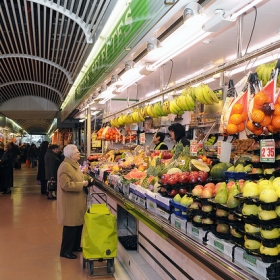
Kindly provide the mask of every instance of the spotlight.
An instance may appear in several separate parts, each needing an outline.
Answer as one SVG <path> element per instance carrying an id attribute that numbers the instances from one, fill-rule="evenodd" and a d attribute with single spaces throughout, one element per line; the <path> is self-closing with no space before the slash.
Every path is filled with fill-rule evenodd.
<path id="1" fill-rule="evenodd" d="M 131 61 L 127 61 L 125 64 L 125 71 L 127 71 L 133 68 L 135 63 L 133 60 L 129 60 Z"/>
<path id="2" fill-rule="evenodd" d="M 186 5 L 184 9 L 183 16 L 184 21 L 185 21 L 194 16 L 199 15 L 202 13 L 202 6 L 196 2 L 190 2 L 190 3 Z"/>
<path id="3" fill-rule="evenodd" d="M 147 51 L 150 52 L 155 49 L 161 47 L 160 42 L 158 39 L 154 38 L 150 39 L 147 43 Z"/>

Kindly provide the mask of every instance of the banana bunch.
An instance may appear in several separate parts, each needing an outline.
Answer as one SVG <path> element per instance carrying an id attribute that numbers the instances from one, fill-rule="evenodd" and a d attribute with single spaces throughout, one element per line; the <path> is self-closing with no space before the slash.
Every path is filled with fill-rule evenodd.
<path id="1" fill-rule="evenodd" d="M 111 120 L 110 123 L 112 127 L 117 127 L 117 129 L 120 125 L 119 126 L 117 118 L 115 118 Z"/>
<path id="2" fill-rule="evenodd" d="M 166 116 L 171 113 L 170 108 L 170 102 L 171 101 L 167 100 L 163 103 L 163 108 L 162 106 L 163 111 Z"/>
<path id="3" fill-rule="evenodd" d="M 181 115 L 183 115 L 184 112 L 185 111 L 180 108 L 182 107 L 179 107 L 177 103 L 178 97 L 175 97 L 170 103 L 170 110 L 172 114 Z"/>
<path id="4" fill-rule="evenodd" d="M 154 108 L 152 104 L 149 104 L 146 108 L 147 116 L 148 116 L 152 118 L 156 118 L 157 116 L 155 110 L 154 112 Z"/>
<path id="5" fill-rule="evenodd" d="M 176 102 L 179 108 L 183 111 L 193 111 L 195 108 L 195 102 L 189 93 L 185 95 L 180 95 L 176 100 Z"/>
<path id="6" fill-rule="evenodd" d="M 131 117 L 132 121 L 132 123 L 144 122 L 145 120 L 145 118 L 142 113 L 142 109 L 141 108 L 138 108 L 134 109 L 134 110 L 131 115 L 127 115 L 128 119 L 129 118 Z"/>
<path id="7" fill-rule="evenodd" d="M 205 105 L 212 105 L 215 103 L 219 103 L 219 100 L 215 94 L 209 86 L 205 84 L 202 84 L 195 88 L 196 100 L 201 103 Z"/>
<path id="8" fill-rule="evenodd" d="M 155 112 L 158 117 L 162 116 L 166 116 L 169 114 L 165 114 L 167 113 L 163 110 L 163 106 L 161 102 L 157 102 L 153 107 L 154 112 Z"/>
<path id="9" fill-rule="evenodd" d="M 195 102 L 196 98 L 196 91 L 194 87 L 190 87 L 188 86 L 187 88 L 183 89 L 181 94 L 184 95 L 190 95 Z"/>
<path id="10" fill-rule="evenodd" d="M 277 62 L 278 61 L 276 61 L 269 63 L 260 65 L 256 68 L 256 72 L 258 76 L 259 80 L 263 81 L 262 82 L 262 86 L 264 86 L 268 83 L 267 82 L 271 80 L 271 76 L 272 70 L 274 70 L 276 66 Z"/>

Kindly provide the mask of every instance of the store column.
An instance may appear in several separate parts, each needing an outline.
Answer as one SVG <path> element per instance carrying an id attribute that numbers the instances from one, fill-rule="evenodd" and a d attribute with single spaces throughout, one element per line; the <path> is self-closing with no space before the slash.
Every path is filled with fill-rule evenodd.
<path id="1" fill-rule="evenodd" d="M 87 157 L 90 155 L 91 151 L 91 109 L 90 106 L 87 110 L 87 128 L 86 132 L 87 130 L 86 139 L 87 139 L 86 144 L 87 144 L 86 147 L 86 153 Z"/>

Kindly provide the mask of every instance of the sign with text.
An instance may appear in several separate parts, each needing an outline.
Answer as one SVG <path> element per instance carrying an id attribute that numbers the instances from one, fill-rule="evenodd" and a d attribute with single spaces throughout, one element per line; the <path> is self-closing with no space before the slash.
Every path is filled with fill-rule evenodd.
<path id="1" fill-rule="evenodd" d="M 190 156 L 197 156 L 198 148 L 198 142 L 195 140 L 191 140 L 190 143 Z"/>
<path id="2" fill-rule="evenodd" d="M 144 133 L 140 133 L 139 138 L 140 144 L 145 144 L 146 142 L 146 136 L 145 138 L 146 134 Z"/>
<path id="3" fill-rule="evenodd" d="M 260 161 L 263 162 L 271 162 L 271 163 L 275 162 L 275 143 L 274 139 L 263 139 L 261 140 L 260 141 Z"/>

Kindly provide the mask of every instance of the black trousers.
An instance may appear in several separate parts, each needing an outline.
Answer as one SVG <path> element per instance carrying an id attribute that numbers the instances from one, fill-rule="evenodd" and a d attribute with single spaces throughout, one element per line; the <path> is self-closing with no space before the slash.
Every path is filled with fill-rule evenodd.
<path id="1" fill-rule="evenodd" d="M 81 238 L 83 225 L 79 226 L 65 226 L 63 227 L 62 240 L 60 254 L 70 254 L 74 251 L 80 247 L 81 242 Z"/>

